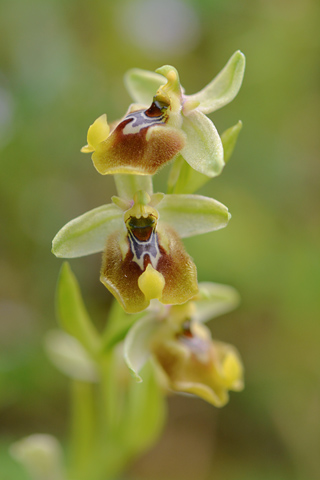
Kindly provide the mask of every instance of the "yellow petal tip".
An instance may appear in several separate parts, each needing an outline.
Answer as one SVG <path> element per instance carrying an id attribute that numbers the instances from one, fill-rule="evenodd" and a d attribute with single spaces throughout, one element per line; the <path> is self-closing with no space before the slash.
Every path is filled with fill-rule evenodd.
<path id="1" fill-rule="evenodd" d="M 81 151 L 87 152 L 91 152 L 95 151 L 98 145 L 105 140 L 106 140 L 110 132 L 110 128 L 107 122 L 107 117 L 105 113 L 95 120 L 93 124 L 89 127 L 87 137 L 88 145 L 84 147 Z"/>
<path id="2" fill-rule="evenodd" d="M 88 145 L 86 145 L 82 147 L 80 151 L 83 153 L 90 153 L 94 151 L 94 148 Z"/>
<path id="3" fill-rule="evenodd" d="M 240 381 L 242 384 L 242 366 L 239 360 L 236 355 L 230 352 L 226 357 L 223 362 L 223 371 L 225 379 L 226 385 L 227 383 L 228 388 L 232 388 L 233 385 L 237 385 Z"/>

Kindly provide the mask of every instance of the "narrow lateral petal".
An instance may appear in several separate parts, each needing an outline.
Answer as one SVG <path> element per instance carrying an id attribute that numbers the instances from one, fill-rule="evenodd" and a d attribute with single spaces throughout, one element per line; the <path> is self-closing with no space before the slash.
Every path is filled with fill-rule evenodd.
<path id="1" fill-rule="evenodd" d="M 187 96 L 187 100 L 192 100 L 199 103 L 198 110 L 206 114 L 208 114 L 221 108 L 231 102 L 237 94 L 241 86 L 243 79 L 245 67 L 245 57 L 242 52 L 236 51 L 229 60 L 225 67 L 221 71 L 204 89 L 193 95 Z"/>
<path id="2" fill-rule="evenodd" d="M 198 195 L 181 194 L 181 195 L 174 194 L 170 195 L 166 195 L 157 207 L 160 215 L 160 221 L 170 225 L 178 234 L 182 238 L 209 232 L 223 228 L 227 225 L 230 217 L 227 207 L 215 200 L 210 198 Z"/>
<path id="3" fill-rule="evenodd" d="M 126 71 L 124 78 L 124 82 L 128 92 L 134 101 L 134 102 L 142 104 L 147 105 L 151 104 L 153 97 L 156 93 L 160 86 L 166 84 L 166 78 L 163 76 L 154 72 L 136 68 Z"/>
<path id="4" fill-rule="evenodd" d="M 212 121 L 199 111 L 193 110 L 186 116 L 184 116 L 182 128 L 187 136 L 187 141 L 185 146 L 180 153 L 192 168 L 209 177 L 213 177 L 219 175 L 224 167 L 223 148 L 221 139 Z"/>
<path id="5" fill-rule="evenodd" d="M 92 210 L 72 220 L 63 227 L 57 234 L 53 240 L 52 247 L 52 251 L 56 257 L 69 258 L 79 257 L 103 251 L 107 236 L 114 231 L 117 230 L 123 226 L 123 211 L 115 205 L 111 204 L 107 204 Z"/>

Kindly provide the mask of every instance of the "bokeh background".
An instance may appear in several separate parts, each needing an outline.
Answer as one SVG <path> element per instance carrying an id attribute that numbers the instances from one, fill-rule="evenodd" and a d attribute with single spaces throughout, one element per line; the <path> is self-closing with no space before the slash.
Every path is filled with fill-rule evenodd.
<path id="1" fill-rule="evenodd" d="M 198 91 L 215 76 L 235 50 L 241 49 L 248 59 L 244 83 L 238 97 L 228 106 L 210 116 L 220 132 L 242 119 L 244 125 L 235 152 L 220 178 L 212 179 L 199 193 L 210 195 L 227 205 L 233 216 L 227 229 L 185 241 L 198 267 L 199 279 L 231 284 L 242 294 L 240 309 L 210 323 L 215 338 L 238 345 L 246 368 L 246 391 L 231 395 L 230 404 L 220 411 L 195 398 L 173 397 L 169 399 L 169 422 L 159 443 L 139 461 L 129 467 L 126 478 L 137 480 L 221 480 L 314 480 L 320 478 L 320 365 L 319 146 L 319 2 L 315 0 L 161 0 L 78 1 L 74 0 L 2 0 L 0 6 L 0 243 L 1 249 L 0 272 L 0 480 L 26 480 L 26 476 L 7 452 L 9 443 L 34 432 L 48 432 L 65 440 L 68 430 L 68 381 L 47 361 L 42 340 L 47 330 L 55 327 L 54 290 L 61 262 L 50 253 L 51 240 L 60 227 L 75 216 L 109 201 L 115 191 L 112 178 L 99 176 L 87 155 L 80 154 L 79 148 L 86 143 L 87 125 L 106 111 L 110 120 L 122 117 L 130 100 L 122 81 L 126 69 L 137 67 L 153 70 L 166 63 L 176 65 L 187 94 Z M 104 325 L 111 298 L 99 281 L 100 255 L 72 261 L 87 304 L 98 325 Z M 165 169 L 156 177 L 156 190 L 163 190 L 169 169 Z"/>

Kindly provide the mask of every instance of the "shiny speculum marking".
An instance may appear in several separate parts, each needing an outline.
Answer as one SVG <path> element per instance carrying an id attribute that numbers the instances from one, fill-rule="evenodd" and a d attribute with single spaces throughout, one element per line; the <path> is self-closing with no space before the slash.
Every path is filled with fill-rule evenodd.
<path id="1" fill-rule="evenodd" d="M 148 215 L 150 216 L 137 218 L 135 217 L 129 217 L 126 223 L 130 248 L 133 256 L 132 261 L 138 264 L 142 271 L 146 268 L 147 264 L 151 263 L 152 267 L 156 269 L 160 257 L 160 253 L 156 229 L 157 219 L 152 215 Z"/>
<path id="2" fill-rule="evenodd" d="M 125 117 L 124 121 L 126 124 L 123 130 L 123 134 L 130 134 L 139 133 L 142 129 L 147 128 L 151 126 L 164 124 L 166 121 L 166 111 L 169 106 L 159 101 L 154 101 L 151 105 L 147 110 L 141 110 L 131 113 Z"/>

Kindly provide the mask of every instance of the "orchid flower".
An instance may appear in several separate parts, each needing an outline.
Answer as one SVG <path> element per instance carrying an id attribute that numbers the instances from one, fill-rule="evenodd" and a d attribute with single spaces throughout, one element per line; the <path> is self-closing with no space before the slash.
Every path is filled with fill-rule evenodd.
<path id="1" fill-rule="evenodd" d="M 100 116 L 89 128 L 87 138 L 87 145 L 82 148 L 82 152 L 92 153 L 92 158 L 95 168 L 102 174 L 112 174 L 119 173 L 145 175 L 153 175 L 162 167 L 180 154 L 192 168 L 208 177 L 213 177 L 220 174 L 225 163 L 222 141 L 213 123 L 206 115 L 224 106 L 233 100 L 241 87 L 245 65 L 245 56 L 239 50 L 233 54 L 224 68 L 209 84 L 196 94 L 186 96 L 180 83 L 178 71 L 169 64 L 157 69 L 155 73 L 137 69 L 130 70 L 126 75 L 125 82 L 128 90 L 136 103 L 131 105 L 125 116 L 118 123 L 108 126 L 106 114 Z"/>
<path id="2" fill-rule="evenodd" d="M 126 337 L 124 345 L 124 357 L 131 372 L 138 382 L 142 382 L 139 372 L 150 357 L 160 371 L 169 389 L 177 392 L 194 394 L 220 408 L 228 402 L 228 390 L 239 391 L 243 389 L 243 367 L 237 350 L 231 345 L 211 339 L 210 330 L 202 323 L 213 317 L 231 310 L 236 307 L 239 301 L 238 293 L 231 287 L 207 282 L 199 284 L 199 293 L 191 300 L 185 304 L 165 307 L 158 305 L 153 305 L 145 315 L 133 325 Z"/>
<path id="3" fill-rule="evenodd" d="M 197 195 L 165 195 L 160 193 L 154 194 L 142 190 L 135 193 L 132 199 L 113 197 L 113 203 L 96 208 L 76 218 L 63 227 L 53 240 L 53 252 L 57 257 L 72 258 L 104 251 L 100 280 L 117 299 L 128 314 L 138 312 L 147 308 L 151 299 L 158 299 L 165 304 L 183 304 L 198 292 L 196 268 L 180 239 L 226 227 L 230 217 L 227 207 L 215 200 Z"/>

